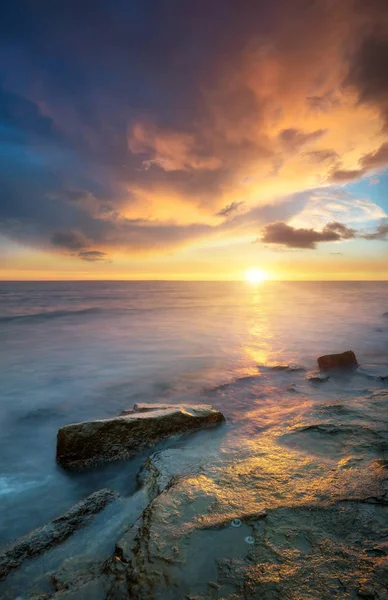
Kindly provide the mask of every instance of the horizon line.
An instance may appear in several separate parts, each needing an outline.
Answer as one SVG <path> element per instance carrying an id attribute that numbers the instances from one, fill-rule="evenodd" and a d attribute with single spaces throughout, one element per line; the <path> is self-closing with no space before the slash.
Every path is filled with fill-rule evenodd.
<path id="1" fill-rule="evenodd" d="M 0 279 L 0 283 L 62 283 L 66 282 L 73 283 L 79 282 L 81 283 L 102 282 L 106 283 L 115 282 L 143 283 L 148 282 L 154 283 L 158 282 L 193 283 L 249 283 L 244 279 L 35 279 Z M 336 283 L 352 282 L 369 283 L 388 283 L 388 279 L 266 279 L 258 282 L 258 285 L 269 283 L 281 283 L 285 282 L 292 283 L 304 283 L 308 282 L 315 283 L 325 282 Z"/>

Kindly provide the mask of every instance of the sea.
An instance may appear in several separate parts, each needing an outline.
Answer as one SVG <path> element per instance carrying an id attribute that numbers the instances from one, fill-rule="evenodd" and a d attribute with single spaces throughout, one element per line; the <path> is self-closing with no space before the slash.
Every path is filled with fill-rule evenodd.
<path id="1" fill-rule="evenodd" d="M 388 282 L 263 282 L 256 284 L 243 282 L 95 281 L 89 282 L 0 282 L 0 547 L 63 513 L 78 501 L 99 488 L 109 487 L 127 496 L 133 494 L 138 485 L 136 476 L 150 449 L 124 464 L 115 463 L 85 472 L 67 472 L 56 463 L 56 438 L 58 429 L 66 424 L 117 415 L 137 402 L 210 403 L 224 413 L 227 424 L 219 430 L 212 454 L 217 459 L 217 451 L 228 452 L 228 444 L 243 448 L 246 440 L 260 439 L 264 431 L 284 425 L 296 414 L 301 423 L 313 405 L 328 406 L 368 400 L 374 392 L 388 387 L 388 319 L 382 315 L 388 311 Z M 312 380 L 319 355 L 350 350 L 354 351 L 360 365 L 356 372 L 322 381 Z M 309 453 L 315 450 L 306 446 L 300 450 Z M 210 439 L 214 434 L 208 429 L 205 434 Z"/>

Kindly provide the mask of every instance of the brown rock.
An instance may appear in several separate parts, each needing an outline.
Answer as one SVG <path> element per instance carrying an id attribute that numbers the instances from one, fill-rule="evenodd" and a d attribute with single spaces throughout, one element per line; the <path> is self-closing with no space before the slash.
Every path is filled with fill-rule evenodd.
<path id="1" fill-rule="evenodd" d="M 144 405 L 135 405 L 133 413 L 123 415 L 118 417 L 68 425 L 58 430 L 57 443 L 57 460 L 62 465 L 71 468 L 81 468 L 103 462 L 127 458 L 145 446 L 152 444 L 166 437 L 192 430 L 216 425 L 225 419 L 223 414 L 209 405 L 177 405 L 173 406 L 153 404 L 151 410 L 146 410 Z"/>
<path id="2" fill-rule="evenodd" d="M 325 371 L 333 369 L 345 370 L 354 369 L 358 367 L 358 363 L 355 355 L 353 351 L 349 350 L 340 354 L 335 354 L 322 356 L 317 359 L 318 365 L 321 371 Z"/>

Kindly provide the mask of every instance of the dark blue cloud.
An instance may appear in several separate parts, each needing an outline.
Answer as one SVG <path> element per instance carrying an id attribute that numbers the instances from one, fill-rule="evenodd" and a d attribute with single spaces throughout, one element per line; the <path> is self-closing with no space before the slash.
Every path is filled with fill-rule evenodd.
<path id="1" fill-rule="evenodd" d="M 128 137 L 131 125 L 137 119 L 151 120 L 158 130 L 179 132 L 194 136 L 195 153 L 204 157 L 215 152 L 200 134 L 198 124 L 210 119 L 203 107 L 201 84 L 210 84 L 218 66 L 226 60 L 233 60 L 257 27 L 252 21 L 256 14 L 264 28 L 269 22 L 264 4 L 245 0 L 245 8 L 233 1 L 183 3 L 177 0 L 158 2 L 154 0 L 75 2 L 53 3 L 16 0 L 5 7 L 0 23 L 0 63 L 2 87 L 0 97 L 0 152 L 7 156 L 0 173 L 1 196 L 0 219 L 10 234 L 19 236 L 24 222 L 29 232 L 48 240 L 64 226 L 77 228 L 100 243 L 114 225 L 87 215 L 81 206 L 75 206 L 72 190 L 79 189 L 93 195 L 102 206 L 120 199 L 120 183 L 152 189 L 156 182 L 203 203 L 215 198 L 229 176 L 231 165 L 260 149 L 248 145 L 236 149 L 236 143 L 224 143 L 219 169 L 194 168 L 166 170 L 155 164 L 146 174 L 141 168 L 142 161 L 155 159 L 155 151 L 150 147 L 138 155 L 128 150 Z M 254 112 L 258 110 L 252 94 L 243 88 L 233 99 L 230 114 L 237 119 L 242 110 Z"/>

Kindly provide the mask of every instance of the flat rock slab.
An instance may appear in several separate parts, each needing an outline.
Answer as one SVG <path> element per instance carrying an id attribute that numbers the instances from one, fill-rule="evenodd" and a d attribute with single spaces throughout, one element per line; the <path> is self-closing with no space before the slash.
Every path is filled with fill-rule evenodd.
<path id="1" fill-rule="evenodd" d="M 342 488 L 336 496 L 331 494 L 322 502 L 320 484 L 322 476 L 321 465 L 316 472 L 310 494 L 304 484 L 291 491 L 295 474 L 304 472 L 304 459 L 296 466 L 299 460 L 295 454 L 295 462 L 288 455 L 285 461 L 279 460 L 280 449 L 275 445 L 269 464 L 266 458 L 259 469 L 256 455 L 230 456 L 230 468 L 225 465 L 220 472 L 215 464 L 202 462 L 198 471 L 190 463 L 190 455 L 184 451 L 175 449 L 154 454 L 149 460 L 148 471 L 157 470 L 159 494 L 149 505 L 139 520 L 116 544 L 114 567 L 117 575 L 107 597 L 123 600 L 214 600 L 218 599 L 285 600 L 318 600 L 368 598 L 357 592 L 367 587 L 376 590 L 370 599 L 386 598 L 387 570 L 386 566 L 387 546 L 384 536 L 387 520 L 383 481 L 376 479 L 375 498 L 352 497 L 354 488 Z M 268 476 L 268 467 L 277 478 L 282 471 L 281 495 L 291 483 L 290 496 L 272 495 L 273 477 L 267 488 L 272 497 L 271 506 L 263 510 L 268 501 L 263 485 Z M 336 426 L 322 423 L 322 433 L 336 435 Z M 365 491 L 369 493 L 370 480 L 368 475 Z M 173 477 L 183 469 L 187 474 Z M 350 473 L 349 482 L 355 478 Z"/>
<path id="2" fill-rule="evenodd" d="M 56 545 L 64 541 L 77 530 L 87 524 L 92 516 L 104 509 L 107 505 L 119 498 L 119 494 L 109 489 L 102 489 L 92 494 L 71 508 L 68 512 L 52 521 L 46 525 L 35 530 L 31 533 L 19 539 L 7 548 L 0 556 L 0 580 L 4 579 L 10 571 L 17 568 L 27 559 L 41 554 Z"/>
<path id="3" fill-rule="evenodd" d="M 57 461 L 62 465 L 68 468 L 82 468 L 109 461 L 126 459 L 144 447 L 153 444 L 166 437 L 188 431 L 216 425 L 224 420 L 223 414 L 209 405 L 177 405 L 173 406 L 152 404 L 149 408 L 144 404 L 134 406 L 133 412 L 125 411 L 118 417 L 68 425 L 59 429 L 57 437 Z"/>
<path id="4" fill-rule="evenodd" d="M 345 370 L 354 369 L 358 367 L 358 363 L 355 355 L 353 351 L 349 350 L 348 351 L 338 354 L 325 355 L 318 358 L 317 360 L 320 371 L 326 371 L 335 369 L 340 370 Z"/>

